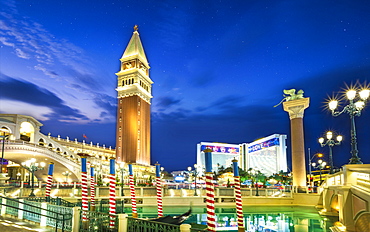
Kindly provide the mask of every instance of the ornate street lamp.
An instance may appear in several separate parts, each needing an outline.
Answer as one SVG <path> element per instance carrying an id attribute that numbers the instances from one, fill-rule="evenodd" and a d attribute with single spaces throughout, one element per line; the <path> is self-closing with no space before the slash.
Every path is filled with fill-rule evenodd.
<path id="1" fill-rule="evenodd" d="M 318 165 L 315 164 L 317 163 L 312 163 L 312 166 L 315 168 L 320 170 L 320 186 L 322 182 L 322 169 L 323 169 L 325 168 L 327 163 L 320 159 L 319 161 L 318 159 Z"/>
<path id="2" fill-rule="evenodd" d="M 31 192 L 29 196 L 30 197 L 35 197 L 34 190 L 34 172 L 40 170 L 44 169 L 45 165 L 45 163 L 43 162 L 37 163 L 35 158 L 33 158 L 29 160 L 22 163 L 21 165 L 26 169 L 31 172 Z"/>
<path id="3" fill-rule="evenodd" d="M 254 178 L 254 182 L 256 187 L 256 195 L 254 196 L 259 196 L 258 187 L 258 183 L 259 171 L 257 170 L 255 170 L 251 168 L 251 169 L 247 171 L 249 175 L 251 175 L 253 181 Z"/>
<path id="4" fill-rule="evenodd" d="M 3 167 L 4 157 L 5 143 L 5 139 L 9 137 L 10 133 L 9 135 L 9 130 L 6 128 L 4 127 L 0 129 L 0 132 L 2 132 L 1 139 L 2 137 L 2 145 L 1 162 L 0 173 L 3 173 Z"/>
<path id="5" fill-rule="evenodd" d="M 310 154 L 310 147 L 308 151 L 309 161 L 309 174 L 310 178 L 309 182 L 311 186 L 312 182 L 311 184 L 312 172 L 311 166 L 312 168 L 312 161 L 315 157 L 319 157 L 319 158 L 323 157 L 323 154 L 321 153 L 317 153 L 313 156 L 312 157 L 311 159 Z"/>
<path id="6" fill-rule="evenodd" d="M 197 170 L 198 167 L 195 163 L 194 165 L 194 170 L 191 169 L 193 168 L 189 166 L 188 169 L 189 172 L 192 173 L 193 177 L 194 175 L 194 184 L 195 182 L 194 189 L 194 196 L 198 196 L 197 193 L 197 178 L 198 174 L 199 174 Z"/>
<path id="7" fill-rule="evenodd" d="M 124 188 L 123 190 L 124 184 L 124 174 L 126 173 L 126 169 L 124 168 L 125 164 L 126 163 L 122 162 L 119 165 L 119 169 L 118 169 L 121 174 L 121 196 L 124 196 Z"/>
<path id="8" fill-rule="evenodd" d="M 321 147 L 323 147 L 327 145 L 329 148 L 329 161 L 330 169 L 329 173 L 332 174 L 334 173 L 333 166 L 334 168 L 332 153 L 332 147 L 336 145 L 340 145 L 343 138 L 341 135 L 337 135 L 336 140 L 337 140 L 336 142 L 333 138 L 333 133 L 330 131 L 329 130 L 326 134 L 327 141 L 325 143 L 325 139 L 322 137 L 318 140 L 321 145 Z"/>
<path id="9" fill-rule="evenodd" d="M 161 177 L 162 181 L 164 178 L 164 169 L 166 169 L 162 166 L 161 168 L 160 166 L 160 169 L 161 173 L 160 171 Z"/>
<path id="10" fill-rule="evenodd" d="M 341 111 L 335 111 L 339 104 L 338 100 L 333 100 L 329 102 L 329 107 L 334 117 L 338 116 L 345 112 L 350 115 L 351 125 L 351 158 L 349 164 L 363 164 L 358 155 L 357 143 L 355 123 L 354 116 L 360 116 L 363 109 L 370 94 L 370 89 L 364 88 L 359 91 L 353 88 L 346 91 L 346 97 L 349 102 L 349 104 L 345 106 Z"/>
<path id="11" fill-rule="evenodd" d="M 67 184 L 68 180 L 68 175 L 69 177 L 72 173 L 68 171 L 66 171 L 61 174 L 64 176 L 65 176 L 65 181 Z"/>

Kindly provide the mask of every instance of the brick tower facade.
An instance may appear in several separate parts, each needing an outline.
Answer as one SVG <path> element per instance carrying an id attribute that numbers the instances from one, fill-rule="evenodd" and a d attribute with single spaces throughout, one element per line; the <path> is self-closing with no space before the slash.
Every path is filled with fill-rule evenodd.
<path id="1" fill-rule="evenodd" d="M 116 153 L 116 158 L 117 162 L 128 162 L 141 165 L 150 165 L 150 127 L 151 91 L 153 82 L 149 76 L 149 65 L 139 35 L 137 26 L 135 26 L 133 34 L 125 51 L 120 60 L 121 64 L 120 72 L 116 73 L 117 77 L 118 106 L 117 111 Z"/>

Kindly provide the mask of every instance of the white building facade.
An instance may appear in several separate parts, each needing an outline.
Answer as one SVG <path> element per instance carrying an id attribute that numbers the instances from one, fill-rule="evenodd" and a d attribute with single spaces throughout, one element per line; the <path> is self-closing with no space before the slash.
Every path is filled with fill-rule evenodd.
<path id="1" fill-rule="evenodd" d="M 198 172 L 202 173 L 205 165 L 205 156 L 203 150 L 208 148 L 212 150 L 212 171 L 217 172 L 219 167 L 223 166 L 224 168 L 231 167 L 233 158 L 234 159 L 238 160 L 239 167 L 245 170 L 252 168 L 260 171 L 268 176 L 281 171 L 287 172 L 286 142 L 287 136 L 280 134 L 273 134 L 250 143 L 236 144 L 202 142 L 197 145 L 197 160 Z"/>
<path id="2" fill-rule="evenodd" d="M 251 143 L 245 143 L 241 144 L 241 166 L 244 170 L 248 170 L 250 168 L 256 169 L 268 176 L 281 171 L 287 172 L 286 142 L 287 136 L 280 134 L 274 134 L 267 137 L 262 138 Z"/>

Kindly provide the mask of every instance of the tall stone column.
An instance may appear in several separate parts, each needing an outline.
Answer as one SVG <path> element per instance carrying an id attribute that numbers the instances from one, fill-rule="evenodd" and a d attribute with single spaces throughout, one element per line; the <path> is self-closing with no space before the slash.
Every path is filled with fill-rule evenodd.
<path id="1" fill-rule="evenodd" d="M 284 102 L 283 105 L 285 111 L 289 113 L 291 129 L 291 137 L 292 159 L 293 185 L 299 187 L 306 187 L 306 174 L 305 155 L 304 140 L 303 121 L 304 111 L 309 105 L 309 98 L 302 98 L 298 99 Z"/>

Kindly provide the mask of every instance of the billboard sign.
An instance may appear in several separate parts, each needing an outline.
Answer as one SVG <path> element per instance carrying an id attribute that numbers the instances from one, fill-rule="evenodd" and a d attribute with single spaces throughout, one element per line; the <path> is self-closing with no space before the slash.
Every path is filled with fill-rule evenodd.
<path id="1" fill-rule="evenodd" d="M 274 138 L 269 140 L 268 140 L 248 147 L 248 151 L 249 153 L 257 151 L 274 146 L 279 146 L 280 142 L 279 144 L 279 138 Z"/>
<path id="2" fill-rule="evenodd" d="M 201 145 L 201 151 L 205 150 L 206 149 L 211 149 L 213 152 L 218 153 L 224 153 L 235 154 L 239 154 L 239 147 L 222 146 L 203 145 Z"/>

